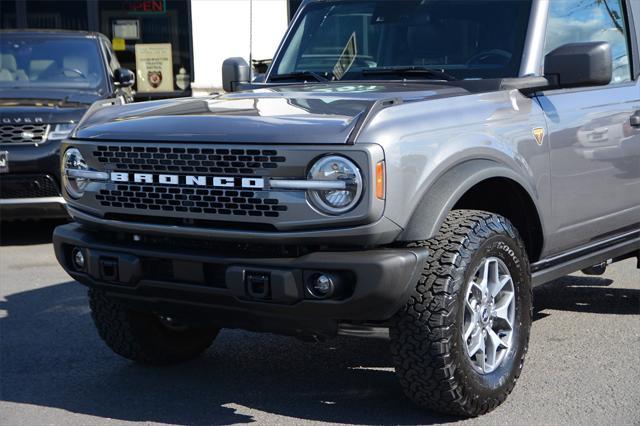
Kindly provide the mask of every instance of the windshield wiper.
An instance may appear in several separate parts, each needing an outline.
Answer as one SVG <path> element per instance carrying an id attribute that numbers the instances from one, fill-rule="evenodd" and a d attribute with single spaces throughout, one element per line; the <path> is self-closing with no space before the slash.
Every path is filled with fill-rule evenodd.
<path id="1" fill-rule="evenodd" d="M 306 81 L 309 77 L 313 79 L 318 82 L 326 82 L 330 80 L 314 72 L 310 71 L 302 71 L 298 72 L 295 72 L 270 76 L 269 81 L 288 80 L 302 80 Z"/>
<path id="2" fill-rule="evenodd" d="M 415 75 L 431 77 L 441 80 L 450 81 L 458 80 L 452 75 L 447 73 L 442 70 L 419 66 L 407 66 L 405 67 L 389 67 L 367 68 L 360 71 L 364 75 L 389 75 L 406 76 Z"/>

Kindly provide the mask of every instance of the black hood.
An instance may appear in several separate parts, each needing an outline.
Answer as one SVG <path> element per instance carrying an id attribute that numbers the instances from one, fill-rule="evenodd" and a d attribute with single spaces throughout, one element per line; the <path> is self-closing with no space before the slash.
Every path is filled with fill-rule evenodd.
<path id="1" fill-rule="evenodd" d="M 110 107 L 99 109 L 84 119 L 77 129 L 74 137 L 81 139 L 141 141 L 174 141 L 197 142 L 291 144 L 338 144 L 345 143 L 358 124 L 379 105 L 388 99 L 390 104 L 461 95 L 468 93 L 463 89 L 438 85 L 373 83 L 355 84 L 334 83 L 271 87 L 213 97 L 166 100 Z"/>
<path id="2" fill-rule="evenodd" d="M 44 123 L 63 123 L 79 121 L 90 105 L 101 97 L 99 93 L 94 92 L 28 88 L 0 90 L 0 124 L 18 124 L 30 121 L 35 122 L 40 121 Z"/>

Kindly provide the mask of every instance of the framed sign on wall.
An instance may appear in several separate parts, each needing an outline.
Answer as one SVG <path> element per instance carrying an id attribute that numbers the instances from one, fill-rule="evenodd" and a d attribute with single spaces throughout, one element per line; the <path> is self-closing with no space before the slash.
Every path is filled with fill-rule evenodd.
<path id="1" fill-rule="evenodd" d="M 113 22 L 112 27 L 113 38 L 121 39 L 126 40 L 136 40 L 140 39 L 140 21 L 136 19 L 130 19 L 124 20 L 118 19 Z"/>
<path id="2" fill-rule="evenodd" d="M 135 47 L 137 82 L 137 92 L 169 92 L 174 90 L 173 82 L 174 80 L 173 72 L 172 47 L 170 43 L 160 43 L 156 44 L 136 44 Z"/>

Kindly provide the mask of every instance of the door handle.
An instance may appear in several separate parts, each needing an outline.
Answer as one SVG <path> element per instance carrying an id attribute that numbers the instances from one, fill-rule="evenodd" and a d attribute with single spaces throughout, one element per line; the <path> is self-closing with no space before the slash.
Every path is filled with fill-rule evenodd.
<path id="1" fill-rule="evenodd" d="M 640 127 L 640 110 L 638 111 L 637 111 L 632 115 L 630 119 L 630 123 L 632 127 Z"/>

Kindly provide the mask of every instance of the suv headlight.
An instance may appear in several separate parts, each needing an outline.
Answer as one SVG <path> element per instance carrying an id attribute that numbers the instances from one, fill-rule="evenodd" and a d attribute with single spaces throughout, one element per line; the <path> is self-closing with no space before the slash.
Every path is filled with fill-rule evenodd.
<path id="1" fill-rule="evenodd" d="M 50 140 L 60 140 L 64 139 L 69 136 L 69 135 L 73 130 L 77 124 L 71 123 L 64 123 L 62 124 L 56 124 L 54 128 L 49 133 L 47 139 Z"/>
<path id="2" fill-rule="evenodd" d="M 81 176 L 81 173 L 74 173 L 74 171 L 87 171 L 88 169 L 86 162 L 77 148 L 68 148 L 64 154 L 62 164 L 63 168 L 62 173 L 65 188 L 68 194 L 73 198 L 81 198 L 89 182 L 87 178 Z"/>
<path id="3" fill-rule="evenodd" d="M 343 182 L 344 186 L 339 189 L 326 189 L 320 190 L 310 189 L 308 192 L 308 199 L 313 206 L 322 213 L 333 215 L 341 214 L 350 210 L 359 202 L 363 189 L 363 182 L 361 174 L 357 166 L 351 161 L 343 157 L 334 155 L 321 158 L 312 166 L 308 174 L 307 178 L 312 181 L 330 181 Z"/>

